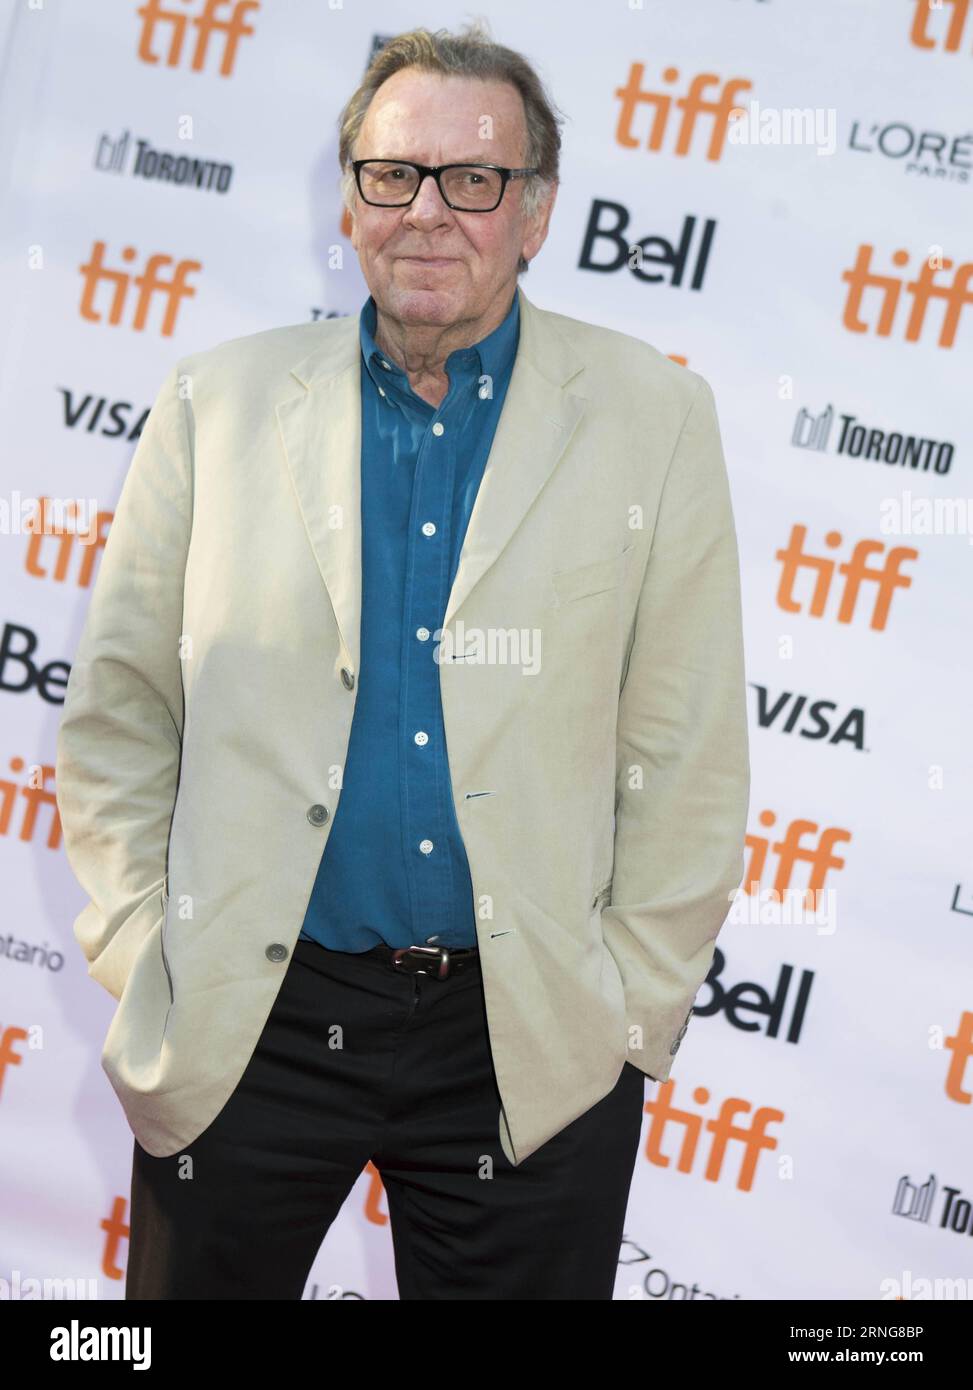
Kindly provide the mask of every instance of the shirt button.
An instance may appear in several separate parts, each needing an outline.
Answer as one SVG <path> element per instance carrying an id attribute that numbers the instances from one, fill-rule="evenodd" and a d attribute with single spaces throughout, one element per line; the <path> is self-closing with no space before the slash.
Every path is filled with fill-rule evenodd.
<path id="1" fill-rule="evenodd" d="M 421 529 L 423 534 L 428 537 L 434 535 L 437 529 L 434 523 L 430 522 L 427 522 L 423 524 Z"/>
<path id="2" fill-rule="evenodd" d="M 347 668 L 342 668 L 340 673 L 342 682 L 346 689 L 351 690 L 354 686 L 354 674 Z"/>
<path id="3" fill-rule="evenodd" d="M 427 733 L 423 731 L 417 731 L 414 736 L 414 742 L 419 746 L 424 746 L 429 742 L 429 737 Z"/>
<path id="4" fill-rule="evenodd" d="M 389 364 L 385 360 L 381 360 L 381 366 L 386 370 L 390 370 Z"/>
<path id="5" fill-rule="evenodd" d="M 430 635 L 430 630 L 424 627 L 419 627 L 416 632 L 416 637 L 421 641 L 425 641 L 429 639 Z"/>
<path id="6" fill-rule="evenodd" d="M 287 959 L 289 952 L 287 946 L 281 943 L 272 943 L 266 947 L 265 954 L 267 959 L 275 962 L 279 962 Z"/>
<path id="7" fill-rule="evenodd" d="M 314 804 L 307 810 L 307 819 L 313 825 L 318 826 L 323 824 L 329 819 L 329 812 L 327 808 L 320 804 Z"/>
<path id="8" fill-rule="evenodd" d="M 378 389 L 380 396 L 384 397 L 386 393 L 385 393 L 383 388 L 379 387 L 378 388 Z"/>
<path id="9" fill-rule="evenodd" d="M 426 944 L 432 944 L 439 940 L 438 934 L 426 938 Z"/>
<path id="10" fill-rule="evenodd" d="M 427 838 L 419 842 L 419 848 L 422 853 L 428 855 L 433 850 L 433 842 Z"/>
<path id="11" fill-rule="evenodd" d="M 444 425 L 440 422 L 436 422 L 432 427 L 433 434 L 440 437 L 444 432 Z"/>

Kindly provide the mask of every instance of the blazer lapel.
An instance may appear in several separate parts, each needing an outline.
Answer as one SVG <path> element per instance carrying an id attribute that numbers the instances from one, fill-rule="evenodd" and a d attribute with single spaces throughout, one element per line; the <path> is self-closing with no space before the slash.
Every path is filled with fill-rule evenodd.
<path id="1" fill-rule="evenodd" d="M 585 410 L 585 400 L 565 390 L 565 384 L 583 370 L 583 364 L 542 312 L 534 307 L 518 286 L 520 302 L 520 337 L 512 375 L 486 466 L 474 504 L 443 621 L 447 625 L 483 575 L 493 565 L 521 523 L 533 501 L 557 465 Z"/>
<path id="2" fill-rule="evenodd" d="M 357 672 L 360 661 L 361 576 L 361 497 L 360 474 L 361 422 L 359 319 L 356 313 L 328 325 L 328 337 L 289 370 L 306 389 L 277 403 L 276 412 L 287 461 L 310 544 L 329 594 L 350 667 Z M 443 621 L 444 628 L 501 553 L 560 459 L 584 412 L 585 400 L 566 391 L 566 384 L 583 370 L 583 364 L 542 311 L 535 308 L 519 287 L 520 339 L 506 398 L 470 519 Z"/>
<path id="3" fill-rule="evenodd" d="M 361 609 L 360 352 L 358 315 L 350 315 L 330 324 L 326 340 L 290 369 L 306 389 L 281 401 L 275 409 L 292 481 L 315 559 L 328 591 L 347 658 L 340 658 L 357 674 L 360 664 L 360 619 Z"/>

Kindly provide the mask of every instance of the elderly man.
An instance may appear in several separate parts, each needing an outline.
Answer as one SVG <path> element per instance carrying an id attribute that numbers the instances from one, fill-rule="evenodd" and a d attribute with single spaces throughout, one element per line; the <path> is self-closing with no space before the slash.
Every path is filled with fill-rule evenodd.
<path id="1" fill-rule="evenodd" d="M 91 900 L 74 925 L 92 975 L 119 1001 L 101 1059 L 135 1134 L 128 1298 L 299 1298 L 325 1232 L 369 1162 L 386 1193 L 402 1299 L 610 1299 L 649 1078 L 666 1080 L 741 874 L 749 781 L 737 545 L 711 388 L 642 341 L 534 307 L 516 281 L 545 240 L 557 184 L 558 118 L 528 62 L 476 32 L 460 36 L 413 31 L 380 51 L 342 114 L 340 153 L 356 249 L 370 294 L 359 316 L 250 334 L 175 363 L 154 404 L 123 487 L 68 688 L 58 747 L 58 795 L 70 862 Z"/>

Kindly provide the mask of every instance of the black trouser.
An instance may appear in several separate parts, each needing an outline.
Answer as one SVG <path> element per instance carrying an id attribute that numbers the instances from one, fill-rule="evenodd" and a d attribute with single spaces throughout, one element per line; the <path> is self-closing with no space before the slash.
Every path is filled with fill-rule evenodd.
<path id="1" fill-rule="evenodd" d="M 381 1175 L 387 1199 L 400 1299 L 611 1299 L 643 1112 L 645 1074 L 626 1061 L 614 1090 L 514 1168 L 501 1150 L 498 1128 L 500 1101 L 490 1056 L 480 965 L 442 980 L 399 972 L 376 954 L 336 952 L 299 940 L 277 997 L 242 1079 L 215 1121 L 180 1155 L 154 1158 L 135 1142 L 126 1299 L 300 1299 L 321 1242 L 369 1159 Z"/>

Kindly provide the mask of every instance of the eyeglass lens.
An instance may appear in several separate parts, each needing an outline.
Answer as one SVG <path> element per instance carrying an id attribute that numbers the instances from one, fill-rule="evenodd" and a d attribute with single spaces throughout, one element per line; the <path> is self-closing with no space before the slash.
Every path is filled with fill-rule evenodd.
<path id="1" fill-rule="evenodd" d="M 498 204 L 503 184 L 502 177 L 497 171 L 476 166 L 456 166 L 444 171 L 441 176 L 443 192 L 448 202 L 459 207 L 472 209 L 491 208 Z M 360 175 L 362 192 L 367 201 L 388 206 L 402 205 L 410 201 L 416 190 L 419 176 L 416 170 L 407 164 L 384 161 L 369 161 L 361 166 Z"/>

